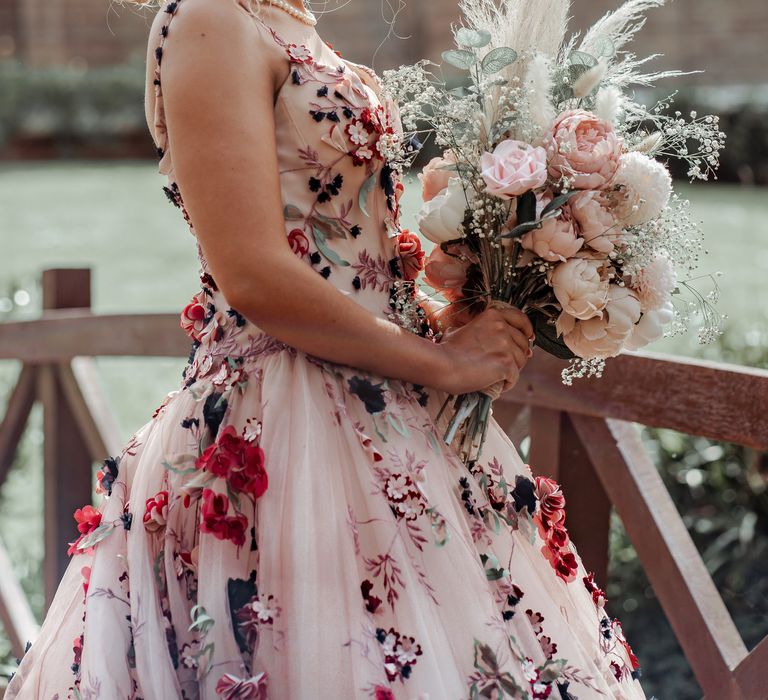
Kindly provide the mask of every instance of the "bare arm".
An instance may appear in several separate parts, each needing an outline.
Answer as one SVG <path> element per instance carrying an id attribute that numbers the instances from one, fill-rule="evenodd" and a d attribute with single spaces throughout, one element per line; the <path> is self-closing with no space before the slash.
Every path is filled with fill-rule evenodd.
<path id="1" fill-rule="evenodd" d="M 218 285 L 231 305 L 265 332 L 294 347 L 330 361 L 453 392 L 468 386 L 479 389 L 518 371 L 523 356 L 515 349 L 528 340 L 512 341 L 524 321 L 495 312 L 496 327 L 509 329 L 497 358 L 481 368 L 469 371 L 467 352 L 477 354 L 481 344 L 467 337 L 470 350 L 462 352 L 461 340 L 435 344 L 374 315 L 341 293 L 293 255 L 286 239 L 274 131 L 274 88 L 285 78 L 287 66 L 270 57 L 276 52 L 263 52 L 261 38 L 251 19 L 232 2 L 216 4 L 199 0 L 186 0 L 169 33 L 163 58 L 162 77 L 168 131 L 178 183 L 204 253 Z M 457 382 L 457 369 L 464 379 Z"/>

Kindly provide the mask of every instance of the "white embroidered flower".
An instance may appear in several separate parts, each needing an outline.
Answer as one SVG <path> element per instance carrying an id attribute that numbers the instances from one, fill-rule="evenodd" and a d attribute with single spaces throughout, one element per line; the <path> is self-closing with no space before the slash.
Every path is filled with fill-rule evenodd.
<path id="1" fill-rule="evenodd" d="M 370 160 L 374 155 L 372 150 L 368 145 L 364 145 L 355 151 L 355 155 L 358 159 L 365 160 Z"/>
<path id="2" fill-rule="evenodd" d="M 394 474 L 386 481 L 386 489 L 388 497 L 392 500 L 399 501 L 404 499 L 410 489 L 410 480 L 407 476 L 400 474 Z"/>
<path id="3" fill-rule="evenodd" d="M 659 254 L 645 267 L 639 270 L 633 277 L 633 282 L 632 286 L 637 293 L 644 312 L 662 309 L 669 301 L 671 295 L 677 285 L 677 276 L 671 261 L 664 254 Z"/>
<path id="4" fill-rule="evenodd" d="M 291 59 L 296 62 L 303 63 L 307 63 L 311 62 L 311 54 L 308 48 L 304 45 L 298 46 L 294 44 L 290 44 L 287 48 L 287 51 Z"/>
<path id="5" fill-rule="evenodd" d="M 360 121 L 354 121 L 347 126 L 347 133 L 351 142 L 356 145 L 360 146 L 368 144 L 369 134 L 364 124 Z"/>
<path id="6" fill-rule="evenodd" d="M 625 226 L 635 226 L 652 220 L 661 214 L 668 204 L 672 190 L 671 176 L 664 165 L 640 152 L 630 152 L 622 155 L 619 161 L 619 166 L 611 185 L 617 187 L 614 198 L 616 214 Z"/>

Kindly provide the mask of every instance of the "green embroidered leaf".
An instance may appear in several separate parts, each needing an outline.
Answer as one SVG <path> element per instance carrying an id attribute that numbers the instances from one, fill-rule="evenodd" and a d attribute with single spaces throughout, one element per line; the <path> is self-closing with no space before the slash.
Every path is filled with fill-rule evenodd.
<path id="1" fill-rule="evenodd" d="M 410 433 L 401 418 L 396 416 L 392 413 L 387 413 L 387 418 L 390 424 L 399 434 L 406 438 L 410 438 Z"/>
<path id="2" fill-rule="evenodd" d="M 487 645 L 482 643 L 478 640 L 474 638 L 474 667 L 484 675 L 496 675 L 499 669 L 497 657 L 491 648 Z"/>
<path id="3" fill-rule="evenodd" d="M 506 47 L 499 47 L 490 51 L 482 60 L 481 67 L 484 73 L 489 74 L 496 73 L 517 60 L 517 54 L 513 49 Z"/>
<path id="4" fill-rule="evenodd" d="M 460 69 L 468 70 L 476 63 L 476 56 L 470 51 L 459 49 L 453 49 L 442 52 L 442 57 L 444 61 Z"/>
<path id="5" fill-rule="evenodd" d="M 115 529 L 115 525 L 112 523 L 105 523 L 100 525 L 78 543 L 77 550 L 82 551 L 94 546 L 99 542 L 104 539 Z"/>
<path id="6" fill-rule="evenodd" d="M 321 227 L 328 236 L 332 238 L 347 238 L 347 232 L 336 219 L 317 214 L 315 214 L 313 218 L 313 223 Z"/>
<path id="7" fill-rule="evenodd" d="M 550 659 L 538 669 L 540 673 L 541 680 L 548 682 L 554 682 L 561 675 L 562 671 L 566 664 L 566 659 Z"/>
<path id="8" fill-rule="evenodd" d="M 374 173 L 367 178 L 361 187 L 359 194 L 359 207 L 365 216 L 370 217 L 367 206 L 367 200 L 376 183 L 378 177 L 378 173 Z"/>
<path id="9" fill-rule="evenodd" d="M 300 209 L 294 205 L 291 204 L 287 204 L 284 209 L 284 218 L 287 220 L 300 220 L 304 218 L 302 213 Z"/>
<path id="10" fill-rule="evenodd" d="M 200 605 L 195 605 L 190 612 L 192 623 L 189 628 L 189 631 L 198 631 L 204 635 L 214 626 L 215 621 L 207 612 L 204 606 Z"/>
<path id="11" fill-rule="evenodd" d="M 349 263 L 328 247 L 327 240 L 325 233 L 315 224 L 313 227 L 314 241 L 320 253 L 331 263 L 338 266 L 349 266 Z"/>
<path id="12" fill-rule="evenodd" d="M 462 27 L 456 33 L 456 41 L 461 46 L 476 48 L 481 48 L 489 44 L 491 40 L 491 33 L 484 29 L 478 30 Z"/>
<path id="13" fill-rule="evenodd" d="M 173 466 L 169 461 L 164 461 L 161 463 L 164 469 L 178 475 L 185 476 L 193 473 L 197 470 L 194 466 L 184 469 Z"/>

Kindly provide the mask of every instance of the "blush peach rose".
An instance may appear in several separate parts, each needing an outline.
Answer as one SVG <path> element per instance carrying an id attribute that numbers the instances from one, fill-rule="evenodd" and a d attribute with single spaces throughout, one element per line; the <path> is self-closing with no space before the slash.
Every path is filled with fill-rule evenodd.
<path id="1" fill-rule="evenodd" d="M 545 143 L 549 164 L 549 173 L 553 178 L 566 178 L 571 188 L 580 189 L 603 189 L 612 180 L 618 168 L 623 145 L 621 138 L 615 132 L 611 124 L 584 110 L 570 110 L 563 113 L 557 118 Z"/>
<path id="2" fill-rule="evenodd" d="M 603 261 L 578 258 L 573 258 L 556 266 L 549 276 L 549 282 L 557 299 L 560 303 L 564 312 L 575 319 L 585 320 L 595 317 L 601 317 L 608 300 L 609 288 L 609 282 L 606 272 L 606 266 Z"/>
<path id="3" fill-rule="evenodd" d="M 578 235 L 577 229 L 574 225 L 569 208 L 566 204 L 561 210 L 561 214 L 555 218 L 550 217 L 543 221 L 540 228 L 528 232 L 521 237 L 521 244 L 523 248 L 531 251 L 543 259 L 550 262 L 560 262 L 571 258 L 582 248 L 584 241 Z M 541 212 L 551 199 L 551 194 L 539 198 L 537 205 L 537 217 L 541 217 Z"/>
<path id="4" fill-rule="evenodd" d="M 451 251 L 452 255 L 448 255 L 438 246 L 433 249 L 426 261 L 424 272 L 424 281 L 430 286 L 451 301 L 461 298 L 461 290 L 467 280 L 467 270 L 471 262 L 470 253 L 464 246 L 452 246 Z"/>
<path id="5" fill-rule="evenodd" d="M 480 162 L 481 175 L 486 185 L 486 192 L 504 199 L 509 199 L 543 186 L 547 178 L 546 151 L 541 147 L 535 147 L 520 141 L 506 139 L 498 144 L 492 153 L 486 152 L 482 154 Z"/>
<path id="6" fill-rule="evenodd" d="M 446 151 L 442 157 L 436 157 L 431 159 L 418 175 L 418 177 L 422 185 L 422 195 L 423 201 L 428 202 L 443 191 L 448 185 L 449 179 L 456 176 L 456 171 L 450 167 L 456 164 L 456 159 L 451 151 Z"/>
<path id="7" fill-rule="evenodd" d="M 623 240 L 622 231 L 610 209 L 608 200 L 600 191 L 588 190 L 574 195 L 569 201 L 569 205 L 572 216 L 586 245 L 598 252 L 607 254 L 613 251 L 614 247 Z"/>

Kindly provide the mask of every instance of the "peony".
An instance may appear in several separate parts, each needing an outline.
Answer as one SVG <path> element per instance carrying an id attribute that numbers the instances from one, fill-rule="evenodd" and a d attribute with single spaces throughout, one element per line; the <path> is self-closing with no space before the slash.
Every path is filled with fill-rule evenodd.
<path id="1" fill-rule="evenodd" d="M 498 144 L 492 153 L 483 153 L 480 162 L 481 174 L 486 184 L 486 192 L 501 198 L 509 199 L 544 185 L 547 178 L 546 151 L 541 147 L 535 147 L 517 140 L 507 139 Z"/>
<path id="2" fill-rule="evenodd" d="M 577 236 L 577 232 L 573 225 L 573 220 L 568 205 L 562 207 L 560 215 L 556 218 L 550 217 L 543 221 L 540 227 L 524 234 L 521 239 L 522 247 L 531 251 L 543 259 L 552 262 L 564 261 L 574 256 L 583 246 L 583 240 Z M 537 205 L 537 217 L 540 217 L 545 206 L 551 202 L 552 198 L 551 193 L 547 193 L 538 198 Z"/>
<path id="3" fill-rule="evenodd" d="M 418 177 L 422 185 L 422 197 L 425 202 L 430 201 L 447 187 L 451 177 L 455 177 L 455 169 L 451 168 L 456 164 L 456 159 L 452 151 L 446 151 L 442 157 L 436 157 L 431 159 L 418 175 Z"/>
<path id="4" fill-rule="evenodd" d="M 625 226 L 635 226 L 649 221 L 660 215 L 667 205 L 672 191 L 672 183 L 670 174 L 664 165 L 644 154 L 636 151 L 627 153 L 621 156 L 618 169 L 611 184 L 617 189 L 613 194 L 616 214 Z"/>
<path id="5" fill-rule="evenodd" d="M 610 285 L 607 304 L 601 317 L 594 317 L 587 320 L 578 320 L 566 313 L 561 314 L 556 323 L 558 333 L 562 335 L 566 346 L 577 356 L 583 358 L 606 358 L 619 354 L 641 316 L 640 303 L 635 293 L 629 288 Z"/>
<path id="6" fill-rule="evenodd" d="M 437 244 L 460 238 L 462 234 L 461 230 L 467 205 L 467 197 L 460 179 L 456 177 L 451 177 L 446 187 L 437 195 L 429 201 L 424 203 L 417 215 L 417 220 L 419 228 L 426 238 Z"/>
<path id="7" fill-rule="evenodd" d="M 424 281 L 435 290 L 440 292 L 449 300 L 459 298 L 461 294 L 461 290 L 467 280 L 467 272 L 470 262 L 468 255 L 469 251 L 463 246 L 451 246 L 451 255 L 444 252 L 438 245 L 430 254 L 426 261 Z"/>
<path id="8" fill-rule="evenodd" d="M 667 301 L 661 308 L 643 313 L 639 321 L 634 327 L 633 332 L 625 343 L 625 348 L 629 350 L 637 350 L 661 338 L 664 332 L 664 327 L 672 321 L 674 316 L 674 308 L 671 302 Z"/>
<path id="9" fill-rule="evenodd" d="M 660 309 L 669 303 L 671 295 L 677 286 L 677 275 L 669 258 L 662 254 L 658 254 L 646 267 L 639 270 L 633 277 L 631 285 L 639 297 L 643 311 L 646 312 Z"/>
<path id="10" fill-rule="evenodd" d="M 420 238 L 415 234 L 411 233 L 408 229 L 403 229 L 397 238 L 396 245 L 397 252 L 400 259 L 403 275 L 405 279 L 411 281 L 416 279 L 424 266 L 425 253 L 422 249 Z"/>
<path id="11" fill-rule="evenodd" d="M 549 283 L 552 287 L 555 295 L 562 307 L 564 313 L 575 319 L 584 320 L 602 316 L 602 312 L 608 302 L 609 286 L 605 265 L 603 261 L 580 258 L 573 258 L 556 266 L 549 276 Z"/>
<path id="12" fill-rule="evenodd" d="M 608 202 L 600 192 L 592 190 L 581 192 L 569 200 L 570 209 L 573 219 L 579 227 L 580 233 L 586 244 L 595 251 L 606 254 L 610 253 L 616 244 L 622 240 L 622 230 L 608 206 Z"/>
<path id="13" fill-rule="evenodd" d="M 615 132 L 611 124 L 584 110 L 571 110 L 562 113 L 556 120 L 545 143 L 549 161 L 549 172 L 552 177 L 566 179 L 571 187 L 578 189 L 602 189 L 611 181 L 617 170 L 622 149 L 622 140 Z"/>

